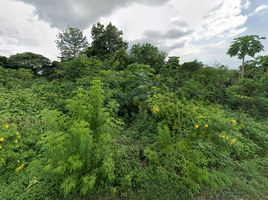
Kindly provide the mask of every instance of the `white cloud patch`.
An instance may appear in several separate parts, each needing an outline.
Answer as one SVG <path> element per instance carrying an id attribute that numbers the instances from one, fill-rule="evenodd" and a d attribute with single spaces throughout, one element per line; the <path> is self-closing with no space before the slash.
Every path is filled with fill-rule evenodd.
<path id="1" fill-rule="evenodd" d="M 261 11 L 262 11 L 266 12 L 263 10 L 267 10 L 268 9 L 268 5 L 261 5 L 257 7 L 253 13 L 249 14 L 249 16 L 250 16 L 261 13 Z"/>
<path id="2" fill-rule="evenodd" d="M 251 4 L 249 0 L 246 0 L 246 2 L 243 6 L 244 9 L 248 9 L 250 5 Z"/>

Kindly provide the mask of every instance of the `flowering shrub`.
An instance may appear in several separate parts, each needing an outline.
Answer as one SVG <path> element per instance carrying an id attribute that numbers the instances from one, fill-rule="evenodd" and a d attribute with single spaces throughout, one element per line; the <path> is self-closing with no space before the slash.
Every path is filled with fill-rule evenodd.
<path id="1" fill-rule="evenodd" d="M 0 123 L 0 160 L 1 158 L 0 165 L 3 173 L 6 170 L 13 170 L 18 167 L 19 164 L 18 164 L 17 160 L 24 160 L 24 156 L 23 152 L 20 147 L 22 143 L 22 139 L 23 139 L 17 129 L 17 127 L 13 124 Z"/>

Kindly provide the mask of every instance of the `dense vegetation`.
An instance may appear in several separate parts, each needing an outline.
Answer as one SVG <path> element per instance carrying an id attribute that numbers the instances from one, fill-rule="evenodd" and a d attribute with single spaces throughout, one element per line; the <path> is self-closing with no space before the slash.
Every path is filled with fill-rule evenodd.
<path id="1" fill-rule="evenodd" d="M 128 43 L 122 40 L 123 33 L 111 24 L 106 27 L 99 23 L 92 28 L 92 44 L 88 44 L 81 31 L 70 27 L 58 35 L 57 45 L 61 51 L 60 61 L 51 61 L 43 56 L 29 52 L 16 54 L 9 57 L 0 56 L 0 199 L 185 199 L 268 199 L 268 75 L 265 70 L 268 65 L 268 56 L 260 56 L 253 60 L 244 62 L 244 55 L 249 55 L 245 46 L 249 42 L 256 44 L 250 47 L 250 55 L 255 55 L 252 51 L 260 52 L 263 48 L 257 39 L 265 39 L 254 36 L 246 42 L 241 38 L 236 41 L 244 42 L 231 46 L 227 53 L 231 55 L 243 55 L 238 58 L 243 59 L 242 76 L 239 70 L 232 70 L 220 64 L 207 66 L 196 60 L 180 64 L 179 57 L 171 57 L 167 58 L 167 54 L 151 44 L 136 44 L 127 53 Z"/>

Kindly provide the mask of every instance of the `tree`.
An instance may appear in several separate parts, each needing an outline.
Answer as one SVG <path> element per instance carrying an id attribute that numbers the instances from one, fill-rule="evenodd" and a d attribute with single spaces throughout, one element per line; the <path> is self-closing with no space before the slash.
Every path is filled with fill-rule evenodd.
<path id="1" fill-rule="evenodd" d="M 125 41 L 122 40 L 124 39 L 120 36 L 124 34 L 123 33 L 120 29 L 119 31 L 118 28 L 110 23 L 104 29 L 104 25 L 102 25 L 99 21 L 96 26 L 95 24 L 94 24 L 91 30 L 92 43 L 90 47 L 88 47 L 87 52 L 88 57 L 95 56 L 96 56 L 102 60 L 104 60 L 119 50 L 123 47 L 126 49 L 128 48 L 128 43 Z"/>
<path id="2" fill-rule="evenodd" d="M 167 57 L 167 53 L 158 51 L 158 48 L 148 43 L 142 45 L 142 47 L 139 43 L 134 45 L 133 45 L 130 51 L 130 54 L 132 63 L 137 63 L 147 65 L 155 69 L 156 73 L 163 73 L 163 68 L 165 65 L 165 58 Z"/>
<path id="3" fill-rule="evenodd" d="M 256 60 L 255 62 L 257 67 L 261 69 L 261 79 L 260 81 L 264 80 L 263 79 L 264 74 L 267 70 L 268 66 L 268 56 L 266 55 L 264 56 L 259 56 L 254 60 Z"/>
<path id="4" fill-rule="evenodd" d="M 6 68 L 17 69 L 23 68 L 25 69 L 29 69 L 33 71 L 35 75 L 39 74 L 37 73 L 43 70 L 41 69 L 44 68 L 48 66 L 50 66 L 51 62 L 49 59 L 39 54 L 37 54 L 30 52 L 25 52 L 23 53 L 18 53 L 14 55 L 11 55 L 8 59 L 8 63 L 6 66 Z"/>
<path id="5" fill-rule="evenodd" d="M 259 52 L 264 50 L 264 46 L 261 44 L 260 40 L 263 39 L 267 39 L 264 37 L 260 37 L 257 35 L 253 35 L 249 36 L 246 36 L 235 38 L 227 52 L 227 55 L 230 55 L 231 57 L 238 56 L 238 59 L 242 59 L 241 77 L 243 78 L 244 76 L 244 68 L 245 56 L 247 55 L 253 57 L 254 57 L 256 53 L 260 53 Z"/>
<path id="6" fill-rule="evenodd" d="M 8 59 L 8 58 L 4 56 L 0 56 L 0 66 L 5 67 L 7 65 Z"/>
<path id="7" fill-rule="evenodd" d="M 57 47 L 60 51 L 61 56 L 59 58 L 62 60 L 70 60 L 76 57 L 85 52 L 86 48 L 87 48 L 88 44 L 86 37 L 87 36 L 83 36 L 83 32 L 77 28 L 68 27 L 67 29 L 63 30 L 63 32 L 58 34 L 57 36 L 57 40 L 55 41 L 57 45 Z"/>

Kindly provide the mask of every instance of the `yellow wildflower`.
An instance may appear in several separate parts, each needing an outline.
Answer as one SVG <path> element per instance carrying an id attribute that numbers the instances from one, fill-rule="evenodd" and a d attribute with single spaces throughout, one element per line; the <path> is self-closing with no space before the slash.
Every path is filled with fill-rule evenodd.
<path id="1" fill-rule="evenodd" d="M 195 128 L 199 128 L 199 125 L 195 125 Z"/>
<path id="2" fill-rule="evenodd" d="M 222 136 L 222 138 L 225 138 L 225 136 Z"/>
<path id="3" fill-rule="evenodd" d="M 1 149 L 3 147 L 1 146 L 0 146 Z"/>
<path id="4" fill-rule="evenodd" d="M 20 162 L 20 160 L 17 161 Z"/>
<path id="5" fill-rule="evenodd" d="M 18 136 L 19 139 L 21 136 Z"/>
<path id="6" fill-rule="evenodd" d="M 205 127 L 208 127 L 210 125 L 206 124 L 205 123 Z"/>
<path id="7" fill-rule="evenodd" d="M 229 137 L 226 137 L 226 139 L 229 139 Z"/>
<path id="8" fill-rule="evenodd" d="M 17 141 L 16 139 L 15 143 L 19 142 Z"/>
<path id="9" fill-rule="evenodd" d="M 233 123 L 236 123 L 236 120 L 232 120 Z"/>
<path id="10" fill-rule="evenodd" d="M 41 138 L 44 139 L 44 137 Z"/>
<path id="11" fill-rule="evenodd" d="M 24 164 L 23 163 L 20 167 L 16 168 L 16 170 L 17 172 L 21 170 L 23 168 Z"/>
<path id="12" fill-rule="evenodd" d="M 8 123 L 5 127 L 5 128 L 9 128 L 9 124 Z"/>
<path id="13" fill-rule="evenodd" d="M 220 134 L 219 137 L 222 137 Z"/>
<path id="14" fill-rule="evenodd" d="M 18 145 L 17 145 L 16 148 L 20 146 Z"/>
<path id="15" fill-rule="evenodd" d="M 19 133 L 20 132 L 15 133 L 18 135 Z"/>
<path id="16" fill-rule="evenodd" d="M 4 141 L 4 140 L 3 136 L 1 139 L 0 137 L 0 141 Z"/>
<path id="17" fill-rule="evenodd" d="M 156 107 L 155 110 L 158 111 L 160 110 Z"/>
<path id="18" fill-rule="evenodd" d="M 12 133 L 11 136 L 13 136 Z"/>
<path id="19" fill-rule="evenodd" d="M 236 140 L 237 139 L 232 139 L 230 143 L 232 145 Z"/>

